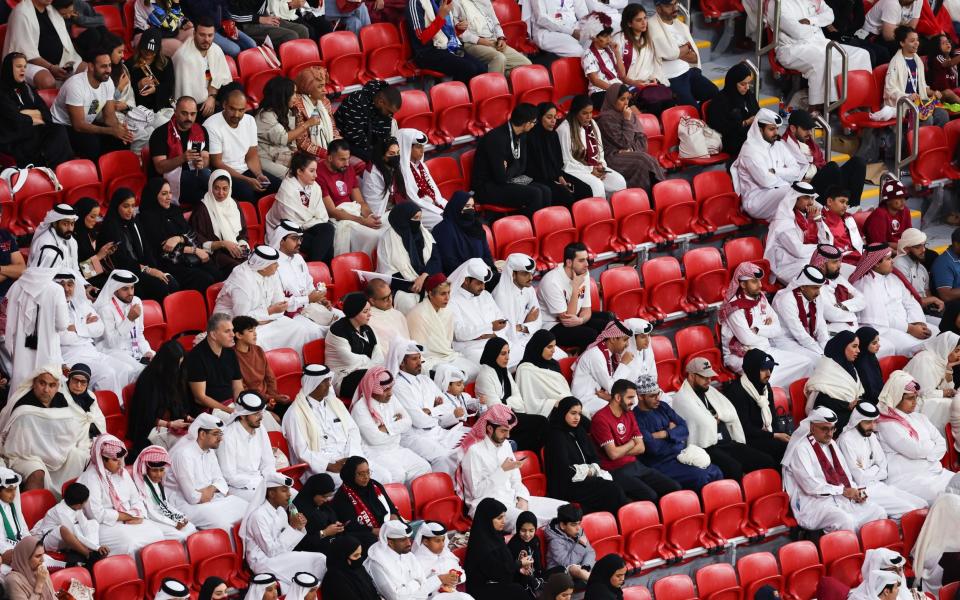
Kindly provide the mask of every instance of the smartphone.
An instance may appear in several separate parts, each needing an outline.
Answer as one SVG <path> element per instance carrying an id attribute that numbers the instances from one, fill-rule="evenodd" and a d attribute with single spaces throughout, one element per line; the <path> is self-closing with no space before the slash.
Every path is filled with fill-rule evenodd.
<path id="1" fill-rule="evenodd" d="M 190 147 L 192 151 L 196 152 L 200 152 L 202 149 L 203 143 L 201 142 L 190 142 Z"/>

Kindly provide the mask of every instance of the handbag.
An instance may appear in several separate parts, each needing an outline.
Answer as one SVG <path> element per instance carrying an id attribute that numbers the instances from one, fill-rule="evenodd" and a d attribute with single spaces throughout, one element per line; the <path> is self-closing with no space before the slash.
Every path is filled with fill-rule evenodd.
<path id="1" fill-rule="evenodd" d="M 679 147 L 679 156 L 686 159 L 701 158 L 709 156 L 709 152 L 706 137 L 704 131 L 706 126 L 701 120 L 686 116 L 682 116 L 678 127 Z"/>
<path id="2" fill-rule="evenodd" d="M 655 84 L 642 87 L 638 89 L 635 94 L 635 104 L 643 106 L 648 106 L 661 104 L 669 102 L 673 103 L 673 92 L 669 87 L 659 84 Z"/>
<path id="3" fill-rule="evenodd" d="M 773 419 L 771 426 L 773 433 L 781 433 L 792 434 L 795 429 L 795 424 L 792 415 L 782 407 L 778 407 L 776 414 Z"/>

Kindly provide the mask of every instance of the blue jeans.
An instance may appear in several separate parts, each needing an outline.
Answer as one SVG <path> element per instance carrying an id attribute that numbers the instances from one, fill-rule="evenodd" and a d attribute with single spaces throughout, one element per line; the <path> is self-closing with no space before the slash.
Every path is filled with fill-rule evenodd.
<path id="1" fill-rule="evenodd" d="M 238 30 L 238 37 L 235 41 L 219 32 L 215 32 L 214 42 L 220 47 L 225 54 L 230 56 L 235 59 L 241 51 L 256 47 L 255 41 L 246 34 Z"/>
<path id="2" fill-rule="evenodd" d="M 677 77 L 669 79 L 670 88 L 675 94 L 678 105 L 689 105 L 699 109 L 700 103 L 711 99 L 717 95 L 719 91 L 715 84 L 704 76 L 699 68 L 691 67 L 687 72 Z"/>
<path id="3" fill-rule="evenodd" d="M 356 9 L 348 13 L 343 13 L 338 9 L 335 1 L 327 1 L 325 4 L 325 15 L 328 21 L 333 25 L 338 20 L 342 21 L 345 27 L 356 34 L 359 34 L 360 29 L 371 24 L 368 10 L 365 4 L 360 3 Z"/>

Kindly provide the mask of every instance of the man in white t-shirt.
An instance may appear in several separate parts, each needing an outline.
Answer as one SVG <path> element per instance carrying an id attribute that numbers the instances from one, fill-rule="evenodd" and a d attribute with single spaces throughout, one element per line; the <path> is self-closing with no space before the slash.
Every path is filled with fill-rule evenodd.
<path id="1" fill-rule="evenodd" d="M 109 51 L 97 49 L 89 51 L 83 58 L 88 64 L 86 71 L 70 76 L 60 90 L 50 112 L 55 123 L 67 126 L 70 143 L 76 157 L 96 161 L 102 154 L 123 148 L 133 140 L 133 135 L 116 117 L 115 85 L 110 78 L 112 66 Z"/>
<path id="2" fill-rule="evenodd" d="M 556 338 L 557 345 L 564 347 L 573 346 L 583 349 L 593 342 L 610 319 L 609 313 L 592 311 L 590 286 L 594 284 L 590 280 L 587 250 L 584 244 L 578 242 L 569 244 L 564 249 L 564 262 L 544 275 L 538 288 L 537 293 L 541 307 L 542 328 L 550 330 Z"/>
<path id="3" fill-rule="evenodd" d="M 212 169 L 225 169 L 232 177 L 232 197 L 236 200 L 256 203 L 257 199 L 267 194 L 276 192 L 280 181 L 265 172 L 262 168 L 258 152 L 257 126 L 253 117 L 247 114 L 246 95 L 242 90 L 237 89 L 228 93 L 223 104 L 223 110 L 209 118 L 204 124 L 209 138 L 209 149 L 210 165 Z"/>
<path id="4" fill-rule="evenodd" d="M 879 0 L 866 14 L 864 23 L 861 30 L 857 33 L 858 37 L 877 36 L 876 42 L 885 44 L 892 48 L 899 49 L 894 39 L 894 32 L 897 27 L 903 25 L 916 29 L 923 5 L 922 0 Z"/>

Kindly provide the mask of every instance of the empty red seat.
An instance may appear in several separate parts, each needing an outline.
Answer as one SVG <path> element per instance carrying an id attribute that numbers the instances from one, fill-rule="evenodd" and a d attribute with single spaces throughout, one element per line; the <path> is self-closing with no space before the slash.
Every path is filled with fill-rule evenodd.
<path id="1" fill-rule="evenodd" d="M 384 485 L 385 490 L 390 499 L 399 511 L 401 517 L 408 521 L 413 519 L 413 507 L 412 500 L 405 484 L 401 483 L 390 483 Z"/>
<path id="2" fill-rule="evenodd" d="M 695 108 L 691 106 L 676 106 L 667 109 L 661 114 L 664 136 L 663 146 L 660 156 L 660 163 L 665 168 L 679 168 L 694 165 L 710 165 L 723 163 L 729 159 L 729 155 L 721 151 L 715 154 L 700 158 L 682 158 L 679 154 L 679 137 L 678 130 L 681 119 L 685 116 L 698 120 L 700 116 Z"/>
<path id="3" fill-rule="evenodd" d="M 903 555 L 908 557 L 912 555 L 912 550 L 919 535 L 920 531 L 927 516 L 929 509 L 925 508 L 911 511 L 904 514 L 901 518 L 902 537 L 904 545 L 903 548 Z"/>
<path id="4" fill-rule="evenodd" d="M 634 267 L 624 266 L 610 268 L 602 272 L 600 276 L 600 283 L 603 290 L 604 304 L 604 310 L 614 313 L 621 320 L 632 318 L 647 314 L 647 295 L 645 289 L 641 286 L 639 275 Z M 658 315 L 652 320 L 662 320 L 663 315 Z"/>
<path id="5" fill-rule="evenodd" d="M 734 190 L 730 174 L 723 170 L 715 170 L 697 174 L 693 180 L 693 187 L 698 206 L 700 220 L 709 228 L 715 229 L 727 225 L 733 225 L 739 227 L 748 225 L 753 221 L 741 211 L 741 197 Z"/>
<path id="6" fill-rule="evenodd" d="M 546 476 L 542 471 L 539 458 L 537 454 L 531 451 L 516 451 L 515 456 L 518 460 L 522 460 L 520 468 L 522 483 L 528 490 L 532 496 L 539 497 L 546 496 Z"/>
<path id="7" fill-rule="evenodd" d="M 474 76 L 469 83 L 469 89 L 474 108 L 474 122 L 472 129 L 474 135 L 480 135 L 507 122 L 513 107 L 513 98 L 506 79 L 502 73 L 490 72 Z"/>
<path id="8" fill-rule="evenodd" d="M 295 350 L 288 348 L 278 348 L 267 351 L 265 355 L 268 363 L 276 379 L 276 385 L 278 393 L 287 395 L 291 399 L 295 398 L 300 389 L 300 381 L 302 376 L 301 359 Z"/>
<path id="9" fill-rule="evenodd" d="M 463 501 L 457 494 L 454 488 L 452 479 L 448 474 L 440 472 L 433 472 L 418 477 L 411 482 L 411 491 L 413 496 L 415 513 L 421 516 L 440 523 L 449 529 L 463 530 L 465 526 L 469 526 L 469 521 L 463 515 Z"/>
<path id="10" fill-rule="evenodd" d="M 563 263 L 563 250 L 569 244 L 577 241 L 577 232 L 574 226 L 571 214 L 565 206 L 550 206 L 536 211 L 533 216 L 533 226 L 540 243 L 540 258 L 547 268 L 551 268 Z"/>
<path id="11" fill-rule="evenodd" d="M 325 340 L 321 338 L 304 344 L 302 352 L 303 352 L 304 365 L 317 364 L 325 364 Z"/>
<path id="12" fill-rule="evenodd" d="M 763 533 L 774 527 L 784 525 L 793 526 L 797 523 L 787 515 L 789 504 L 789 498 L 783 490 L 782 481 L 779 473 L 772 469 L 762 469 L 745 474 L 742 483 L 745 500 L 749 507 L 749 520 L 751 528 Z"/>
<path id="13" fill-rule="evenodd" d="M 672 551 L 681 556 L 687 551 L 699 547 L 712 548 L 717 544 L 708 537 L 706 529 L 706 518 L 701 508 L 700 501 L 695 492 L 688 490 L 682 490 L 665 495 L 660 498 L 660 505 L 665 531 L 665 543 Z"/>
<path id="14" fill-rule="evenodd" d="M 456 191 L 466 191 L 468 187 L 462 176 L 458 162 L 453 157 L 447 156 L 437 156 L 426 161 L 426 166 L 443 197 L 449 200 Z"/>
<path id="15" fill-rule="evenodd" d="M 890 127 L 896 123 L 895 119 L 883 121 L 874 121 L 869 118 L 869 114 L 880 110 L 882 98 L 882 86 L 877 86 L 873 72 L 862 70 L 852 70 L 847 73 L 847 96 L 845 101 L 839 108 L 838 113 L 840 121 L 844 129 L 856 131 L 862 128 L 875 129 Z"/>
<path id="16" fill-rule="evenodd" d="M 194 587 L 193 570 L 183 545 L 177 540 L 166 540 L 150 544 L 141 549 L 140 554 L 144 570 L 144 577 L 147 587 L 147 598 L 153 598 L 159 588 L 163 579 L 169 577 L 175 578 L 189 587 Z"/>
<path id="17" fill-rule="evenodd" d="M 945 171 L 945 166 L 950 164 L 952 157 L 948 149 L 946 136 L 942 127 L 921 127 L 919 135 L 919 148 L 917 157 L 910 165 L 911 180 L 914 187 L 928 187 L 935 182 L 950 178 Z M 911 131 L 907 135 L 908 147 L 912 150 L 915 140 L 915 132 Z"/>
<path id="18" fill-rule="evenodd" d="M 819 544 L 822 561 L 826 569 L 826 574 L 837 579 L 850 587 L 855 587 L 862 581 L 861 568 L 864 557 L 857 536 L 853 531 L 841 530 L 828 533 L 821 537 Z"/>
<path id="19" fill-rule="evenodd" d="M 285 76 L 292 79 L 296 78 L 300 71 L 312 66 L 322 66 L 323 62 L 320 56 L 320 52 L 316 42 L 311 39 L 296 39 L 283 43 L 279 48 L 278 55 Z"/>
<path id="20" fill-rule="evenodd" d="M 338 302 L 341 297 L 352 292 L 361 290 L 360 280 L 355 270 L 370 271 L 372 267 L 370 256 L 362 252 L 354 252 L 335 256 L 331 262 L 331 269 L 336 286 L 336 298 L 330 298 L 331 302 Z"/>
<path id="21" fill-rule="evenodd" d="M 22 514 L 24 520 L 27 526 L 32 529 L 58 501 L 48 489 L 33 489 L 21 493 L 20 498 Z"/>
<path id="22" fill-rule="evenodd" d="M 663 136 L 660 122 L 655 115 L 648 113 L 639 113 L 639 121 L 644 132 L 647 137 L 648 147 L 648 153 L 652 156 L 658 157 L 662 151 Z"/>
<path id="23" fill-rule="evenodd" d="M 770 283 L 769 276 L 771 271 L 769 262 L 763 256 L 764 250 L 761 241 L 755 237 L 742 237 L 725 241 L 723 251 L 726 258 L 729 274 L 731 278 L 737 267 L 744 262 L 751 262 L 762 270 L 764 274 L 762 281 L 764 292 L 771 292 L 777 289 Z"/>
<path id="24" fill-rule="evenodd" d="M 587 94 L 588 85 L 580 59 L 573 57 L 555 59 L 550 65 L 551 78 L 554 84 L 553 95 L 553 103 L 559 107 L 561 113 L 567 112 L 574 96 L 578 95 Z"/>
<path id="25" fill-rule="evenodd" d="M 404 90 L 401 92 L 402 104 L 400 109 L 394 116 L 400 128 L 407 128 L 416 129 L 428 135 L 433 129 L 434 117 L 426 93 L 420 90 Z"/>
<path id="26" fill-rule="evenodd" d="M 75 159 L 59 164 L 54 171 L 58 180 L 63 188 L 62 193 L 62 201 L 72 205 L 82 197 L 90 197 L 102 203 L 102 186 L 96 166 L 92 161 L 85 159 Z"/>
<path id="27" fill-rule="evenodd" d="M 655 581 L 653 588 L 654 597 L 658 600 L 697 600 L 697 595 L 694 589 L 693 581 L 688 575 L 682 574 L 673 574 L 661 578 Z"/>
<path id="28" fill-rule="evenodd" d="M 233 587 L 244 587 L 246 583 L 245 578 L 240 576 L 240 558 L 232 549 L 229 536 L 225 531 L 218 529 L 211 529 L 196 532 L 187 538 L 186 546 L 190 561 L 194 568 L 193 577 L 195 585 L 201 585 L 208 577 L 213 576 L 219 577 L 225 580 Z"/>
<path id="29" fill-rule="evenodd" d="M 166 317 L 166 333 L 172 339 L 176 339 L 188 349 L 192 348 L 195 335 L 206 330 L 206 306 L 203 296 L 195 290 L 181 290 L 165 297 L 163 303 L 164 313 Z"/>
<path id="30" fill-rule="evenodd" d="M 95 584 L 95 600 L 142 600 L 147 597 L 145 582 L 139 577 L 136 563 L 133 557 L 127 554 L 104 557 L 93 564 L 93 576 Z"/>
<path id="31" fill-rule="evenodd" d="M 652 600 L 651 594 L 647 588 L 643 586 L 631 586 L 622 588 L 623 596 L 623 600 Z"/>
<path id="32" fill-rule="evenodd" d="M 465 184 L 469 187 L 471 187 L 473 167 L 476 152 L 477 151 L 473 148 L 464 152 L 460 155 L 461 167 Z"/>
<path id="33" fill-rule="evenodd" d="M 708 246 L 689 249 L 683 256 L 683 265 L 688 285 L 688 295 L 692 301 L 703 305 L 717 303 L 724 301 L 724 294 L 727 288 L 729 280 L 728 272 L 724 266 L 720 252 L 717 248 Z"/>
<path id="34" fill-rule="evenodd" d="M 887 548 L 901 554 L 903 553 L 903 542 L 900 535 L 900 530 L 895 520 L 889 519 L 881 519 L 866 523 L 861 528 L 860 532 L 861 545 L 864 552 L 870 549 L 881 548 Z"/>
<path id="35" fill-rule="evenodd" d="M 495 259 L 505 259 L 512 253 L 522 253 L 535 258 L 538 254 L 538 247 L 537 238 L 534 234 L 532 224 L 527 217 L 520 215 L 512 215 L 495 220 L 492 228 L 495 240 Z"/>
<path id="36" fill-rule="evenodd" d="M 680 377 L 681 370 L 679 361 L 676 355 L 670 339 L 664 336 L 651 336 L 650 344 L 654 355 L 658 377 L 658 383 L 663 390 L 668 392 L 677 391 L 682 383 Z"/>
<path id="37" fill-rule="evenodd" d="M 577 227 L 580 241 L 587 247 L 588 254 L 591 260 L 596 259 L 598 255 L 611 252 L 619 252 L 622 248 L 617 242 L 617 225 L 613 218 L 609 202 L 604 198 L 585 198 L 574 203 L 571 210 L 575 226 Z"/>
<path id="38" fill-rule="evenodd" d="M 251 78 L 258 73 L 271 72 L 277 75 L 282 75 L 282 71 L 278 67 L 267 60 L 262 52 L 257 48 L 250 48 L 240 52 L 237 57 L 237 64 L 239 71 L 241 84 L 246 88 Z"/>
<path id="39" fill-rule="evenodd" d="M 670 558 L 674 555 L 665 548 L 663 542 L 664 528 L 660 520 L 656 504 L 648 501 L 638 501 L 627 504 L 619 509 L 617 517 L 621 530 L 623 541 L 623 551 L 624 557 L 632 568 L 638 568 L 646 561 L 663 558 Z"/>
<path id="40" fill-rule="evenodd" d="M 646 191 L 640 188 L 628 188 L 615 192 L 611 197 L 610 202 L 615 221 L 619 224 L 618 235 L 619 239 L 630 248 L 646 243 L 662 244 L 666 239 L 656 230 L 656 212 L 652 210 Z"/>
<path id="41" fill-rule="evenodd" d="M 691 233 L 699 235 L 705 234 L 709 231 L 699 223 L 697 205 L 688 182 L 682 179 L 670 179 L 656 183 L 653 188 L 654 202 L 656 206 L 657 218 L 657 228 L 663 235 L 672 240 L 681 235 Z"/>
<path id="42" fill-rule="evenodd" d="M 688 280 L 684 277 L 677 259 L 672 256 L 662 256 L 645 261 L 642 265 L 641 269 L 644 285 L 647 291 L 648 312 L 658 314 L 668 315 L 679 312 L 692 314 L 706 309 L 706 304 L 696 304 L 689 301 L 687 297 Z"/>
<path id="43" fill-rule="evenodd" d="M 546 67 L 536 64 L 517 67 L 512 70 L 510 76 L 511 85 L 516 104 L 523 103 L 529 103 L 535 105 L 545 102 L 551 102 L 553 98 L 553 85 Z"/>
<path id="44" fill-rule="evenodd" d="M 364 71 L 360 77 L 362 83 L 374 79 L 384 79 L 402 76 L 401 67 L 403 60 L 403 49 L 401 37 L 396 24 L 386 22 L 381 22 L 362 27 L 359 33 L 359 37 L 364 59 Z"/>
<path id="45" fill-rule="evenodd" d="M 806 405 L 807 401 L 804 389 L 808 378 L 802 378 L 791 383 L 789 387 L 789 395 L 791 399 L 792 409 L 792 413 L 795 423 L 799 423 L 807 415 Z"/>
<path id="46" fill-rule="evenodd" d="M 166 339 L 166 325 L 160 304 L 154 300 L 143 300 L 144 332 L 144 336 L 150 344 L 151 348 L 158 349 Z"/>
<path id="47" fill-rule="evenodd" d="M 741 585 L 744 590 L 744 598 L 754 598 L 756 593 L 761 587 L 769 585 L 782 592 L 782 580 L 775 557 L 770 552 L 759 552 L 742 557 L 738 560 L 736 566 Z"/>
<path id="48" fill-rule="evenodd" d="M 54 206 L 60 202 L 61 193 L 55 190 L 51 180 L 39 170 L 32 169 L 27 172 L 24 184 L 14 195 L 14 212 L 17 217 L 17 222 L 11 231 L 16 235 L 24 235 L 33 233 L 42 222 L 46 215 Z M 15 186 L 23 175 L 18 171 L 11 179 L 11 186 Z"/>
<path id="49" fill-rule="evenodd" d="M 125 29 L 122 15 L 119 8 L 113 4 L 99 4 L 92 7 L 96 12 L 104 18 L 104 27 L 110 32 L 116 35 L 122 39 L 125 39 Z"/>
<path id="50" fill-rule="evenodd" d="M 495 0 L 492 2 L 495 13 L 510 47 L 524 53 L 534 53 L 540 51 L 530 40 L 528 36 L 528 28 L 526 23 L 523 19 L 521 9 L 516 0 Z"/>
<path id="51" fill-rule="evenodd" d="M 129 150 L 121 150 L 101 155 L 98 160 L 98 166 L 102 183 L 104 187 L 103 197 L 105 201 L 111 198 L 114 192 L 121 187 L 133 190 L 138 199 L 146 180 L 138 156 Z"/>
<path id="52" fill-rule="evenodd" d="M 467 87 L 462 82 L 450 81 L 434 85 L 430 90 L 430 101 L 435 117 L 434 130 L 429 133 L 431 142 L 438 145 L 453 143 L 456 138 L 469 134 L 469 128 L 473 121 L 473 105 Z"/>
<path id="53" fill-rule="evenodd" d="M 685 366 L 692 358 L 699 357 L 707 358 L 717 373 L 719 381 L 729 381 L 735 376 L 723 366 L 722 356 L 717 341 L 709 327 L 701 325 L 681 329 L 674 335 L 681 366 Z"/>
<path id="54" fill-rule="evenodd" d="M 718 563 L 705 566 L 697 570 L 695 577 L 699 597 L 703 600 L 741 600 L 743 591 L 739 583 L 733 566 L 726 563 Z"/>
<path id="55" fill-rule="evenodd" d="M 743 497 L 739 482 L 729 479 L 710 482 L 701 489 L 704 513 L 707 517 L 707 530 L 710 535 L 722 543 L 739 536 L 752 536 L 756 533 L 747 526 L 748 509 Z"/>
<path id="56" fill-rule="evenodd" d="M 329 78 L 328 87 L 334 91 L 339 92 L 348 86 L 358 84 L 364 63 L 364 58 L 361 52 L 357 35 L 350 31 L 335 31 L 321 36 L 319 43 L 320 51 L 327 69 Z"/>
<path id="57" fill-rule="evenodd" d="M 779 559 L 784 580 L 784 592 L 787 599 L 794 600 L 809 600 L 815 597 L 817 586 L 820 580 L 824 575 L 824 567 L 820 562 L 820 558 L 815 544 L 806 540 L 786 544 L 779 549 Z"/>
<path id="58" fill-rule="evenodd" d="M 621 554 L 623 550 L 623 539 L 618 529 L 618 525 L 614 515 L 608 512 L 595 512 L 583 516 L 582 523 L 583 532 L 593 548 L 597 556 L 601 557 L 610 553 Z"/>

